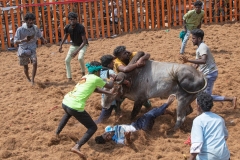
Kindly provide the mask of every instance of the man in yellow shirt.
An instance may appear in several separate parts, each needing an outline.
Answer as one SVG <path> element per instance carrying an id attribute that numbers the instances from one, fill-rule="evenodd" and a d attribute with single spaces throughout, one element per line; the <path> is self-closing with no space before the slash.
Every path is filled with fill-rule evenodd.
<path id="1" fill-rule="evenodd" d="M 60 133 L 67 123 L 69 119 L 73 116 L 74 117 L 82 124 L 88 129 L 87 131 L 71 150 L 74 153 L 78 154 L 81 158 L 85 158 L 84 154 L 80 151 L 81 146 L 85 144 L 92 136 L 96 131 L 97 127 L 95 123 L 92 119 L 90 115 L 85 111 L 85 105 L 87 100 L 93 92 L 108 94 L 113 94 L 114 90 L 108 91 L 106 91 L 102 89 L 103 87 L 111 89 L 113 86 L 113 78 L 111 81 L 107 82 L 103 81 L 99 76 L 100 76 L 100 71 L 102 68 L 101 63 L 94 61 L 86 64 L 89 74 L 84 76 L 79 83 L 75 86 L 74 90 L 73 90 L 65 95 L 63 100 L 62 102 L 62 106 L 65 112 L 65 113 L 61 120 L 56 132 L 58 138 Z"/>
<path id="2" fill-rule="evenodd" d="M 132 59 L 137 53 L 138 52 L 131 52 L 127 51 L 125 46 L 119 46 L 115 48 L 113 54 L 116 58 L 114 61 L 114 69 L 116 72 L 116 73 L 120 72 L 124 72 L 125 73 L 130 72 L 135 69 L 139 67 L 141 67 L 145 65 L 146 61 L 150 58 L 150 54 L 144 53 L 144 55 L 140 58 L 139 59 L 136 63 L 128 65 L 129 63 Z M 143 105 L 147 108 L 149 108 L 151 107 L 151 103 L 148 99 Z"/>
<path id="3" fill-rule="evenodd" d="M 185 48 L 191 32 L 194 29 L 200 29 L 201 27 L 202 21 L 204 17 L 204 11 L 202 9 L 202 5 L 203 5 L 201 1 L 197 1 L 194 3 L 195 9 L 193 10 L 191 10 L 186 13 L 183 17 L 183 23 L 185 35 L 181 45 L 180 54 L 184 54 Z"/>
<path id="4" fill-rule="evenodd" d="M 125 46 L 119 46 L 115 48 L 113 53 L 116 58 L 114 61 L 114 69 L 118 74 L 118 72 L 122 72 L 126 73 L 131 71 L 138 67 L 141 67 L 145 65 L 146 59 L 147 61 L 150 57 L 150 55 L 146 53 L 135 63 L 130 65 L 128 65 L 129 63 L 132 59 L 137 53 L 138 52 L 131 52 L 127 51 Z"/>

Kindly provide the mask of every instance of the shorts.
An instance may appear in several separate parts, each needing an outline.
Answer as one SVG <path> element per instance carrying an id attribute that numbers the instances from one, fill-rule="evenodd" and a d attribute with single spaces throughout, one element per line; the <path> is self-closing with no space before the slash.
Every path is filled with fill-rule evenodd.
<path id="1" fill-rule="evenodd" d="M 23 55 L 25 56 L 18 56 L 19 60 L 20 67 L 21 66 L 28 65 L 30 63 L 37 63 L 37 58 L 36 54 L 33 54 L 29 56 Z"/>

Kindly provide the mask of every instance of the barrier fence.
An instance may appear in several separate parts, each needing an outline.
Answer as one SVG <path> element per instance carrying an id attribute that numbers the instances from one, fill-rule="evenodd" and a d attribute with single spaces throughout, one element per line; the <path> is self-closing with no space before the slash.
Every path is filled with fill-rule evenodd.
<path id="1" fill-rule="evenodd" d="M 59 43 L 62 39 L 64 35 L 64 27 L 68 22 L 67 16 L 70 11 L 76 12 L 78 15 L 78 21 L 85 26 L 86 34 L 89 39 L 95 39 L 107 37 L 112 37 L 124 33 L 129 33 L 143 29 L 145 30 L 169 28 L 173 26 L 181 26 L 183 21 L 182 18 L 187 11 L 194 8 L 193 3 L 196 1 L 188 0 L 59 0 L 0 0 L 0 50 L 5 50 L 9 48 L 16 47 L 13 43 L 13 38 L 18 27 L 22 25 L 24 16 L 28 12 L 33 12 L 36 16 L 36 25 L 41 29 L 43 36 L 47 39 L 49 43 Z M 203 23 L 207 24 L 216 23 L 239 21 L 240 17 L 240 0 L 202 0 L 203 4 L 203 8 L 205 11 L 205 15 Z M 37 45 L 41 45 L 40 40 Z"/>

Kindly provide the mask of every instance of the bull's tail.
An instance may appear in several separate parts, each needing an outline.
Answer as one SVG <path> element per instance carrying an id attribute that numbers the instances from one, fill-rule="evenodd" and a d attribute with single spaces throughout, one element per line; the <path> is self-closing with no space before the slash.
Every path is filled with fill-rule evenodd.
<path id="1" fill-rule="evenodd" d="M 200 90 L 196 91 L 189 91 L 180 85 L 179 81 L 177 81 L 178 85 L 186 92 L 190 94 L 195 94 L 200 92 L 204 90 L 207 86 L 207 80 L 205 76 L 203 76 L 205 84 L 204 83 L 204 88 L 203 86 Z"/>
<path id="2" fill-rule="evenodd" d="M 171 71 L 169 73 L 170 79 L 173 81 L 177 82 L 178 86 L 186 92 L 190 94 L 195 94 L 200 92 L 204 90 L 207 86 L 207 80 L 205 76 L 203 76 L 204 81 L 204 85 L 203 87 L 196 91 L 190 91 L 187 89 L 183 87 L 179 81 L 179 75 L 178 77 L 179 73 L 179 69 L 180 71 L 179 67 L 174 69 L 174 67 L 172 67 Z"/>

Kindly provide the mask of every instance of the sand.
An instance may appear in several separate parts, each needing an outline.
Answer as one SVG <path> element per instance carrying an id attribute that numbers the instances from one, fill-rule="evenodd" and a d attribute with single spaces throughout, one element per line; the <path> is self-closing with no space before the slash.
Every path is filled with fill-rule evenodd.
<path id="1" fill-rule="evenodd" d="M 78 62 L 76 58 L 72 60 L 73 83 L 67 83 L 64 60 L 70 45 L 66 44 L 63 47 L 64 53 L 58 53 L 59 46 L 53 45 L 50 47 L 42 46 L 37 49 L 38 61 L 38 70 L 35 80 L 36 84 L 32 87 L 25 77 L 23 72 L 23 68 L 18 65 L 18 59 L 15 52 L 0 52 L 0 59 L 1 63 L 0 72 L 0 79 L 1 83 L 0 94 L 0 102 L 1 106 L 0 113 L 0 122 L 1 126 L 0 135 L 0 159 L 19 160 L 37 159 L 60 160 L 64 160 L 69 159 L 74 160 L 79 159 L 77 155 L 69 151 L 75 143 L 86 131 L 85 127 L 72 117 L 60 135 L 61 140 L 57 140 L 54 136 L 55 131 L 64 112 L 61 106 L 61 102 L 64 95 L 73 88 L 76 83 L 80 78 L 81 71 Z M 168 160 L 172 159 L 175 160 L 184 159 L 184 155 L 189 156 L 189 146 L 184 143 L 190 134 L 192 122 L 196 115 L 196 106 L 193 101 L 194 112 L 186 118 L 184 125 L 172 136 L 167 136 L 166 131 L 174 126 L 176 118 L 167 114 L 157 118 L 152 132 L 148 134 L 141 131 L 133 136 L 133 145 L 129 146 L 125 146 L 117 145 L 112 142 L 105 145 L 97 145 L 94 141 L 94 137 L 102 133 L 106 125 L 114 125 L 114 112 L 108 121 L 102 124 L 98 125 L 98 130 L 90 140 L 81 149 L 88 159 L 114 159 L 118 160 L 131 159 L 151 160 L 159 159 Z M 238 96 L 240 92 L 240 79 L 239 72 L 240 50 L 239 46 L 240 32 L 240 23 L 233 24 L 213 25 L 205 25 L 201 28 L 205 31 L 205 42 L 211 49 L 219 69 L 219 76 L 215 84 L 213 93 L 229 96 Z M 180 62 L 178 58 L 181 41 L 178 36 L 181 29 L 171 29 L 168 31 L 164 30 L 154 31 L 144 31 L 137 33 L 124 35 L 113 39 L 100 39 L 96 41 L 90 41 L 90 45 L 85 56 L 85 61 L 99 60 L 100 57 L 105 54 L 111 54 L 114 48 L 119 45 L 125 45 L 129 51 L 144 51 L 151 54 L 151 58 L 157 61 L 176 62 Z M 240 107 L 238 102 L 238 108 L 234 110 L 229 102 L 214 102 L 213 112 L 215 112 L 224 118 L 229 132 L 229 138 L 227 142 L 231 153 L 231 160 L 236 160 L 240 159 L 240 147 L 239 143 L 240 135 Z M 86 110 L 95 120 L 99 115 L 101 110 L 99 94 L 95 93 L 87 100 Z M 123 117 L 119 123 L 130 123 L 130 115 L 133 105 L 133 101 L 125 100 L 122 105 Z M 189 40 L 186 50 L 186 55 L 195 59 L 195 48 Z M 152 99 L 153 108 L 159 106 L 166 100 Z M 174 112 L 177 102 L 174 102 L 167 110 Z M 146 109 L 143 107 L 139 116 L 145 113 Z M 33 67 L 30 64 L 30 73 Z"/>

